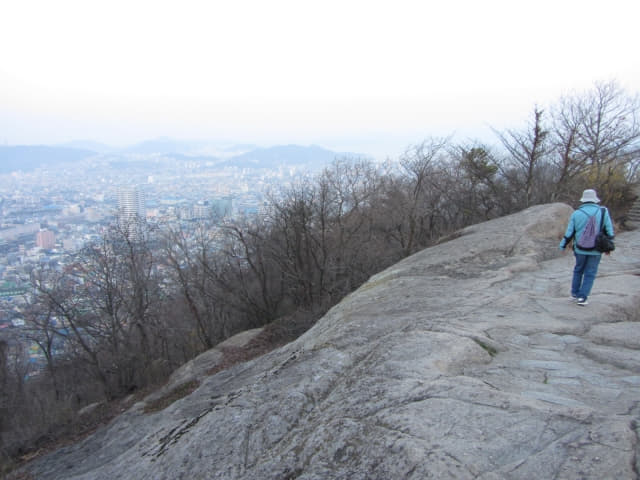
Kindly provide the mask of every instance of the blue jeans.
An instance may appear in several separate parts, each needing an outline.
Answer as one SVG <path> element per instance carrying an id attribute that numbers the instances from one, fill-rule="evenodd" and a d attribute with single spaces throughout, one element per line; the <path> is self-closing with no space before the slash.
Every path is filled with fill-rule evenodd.
<path id="1" fill-rule="evenodd" d="M 573 273 L 573 277 L 571 291 L 572 296 L 586 299 L 590 293 L 596 276 L 599 264 L 601 259 L 601 255 L 587 255 L 575 253 L 576 262 Z"/>

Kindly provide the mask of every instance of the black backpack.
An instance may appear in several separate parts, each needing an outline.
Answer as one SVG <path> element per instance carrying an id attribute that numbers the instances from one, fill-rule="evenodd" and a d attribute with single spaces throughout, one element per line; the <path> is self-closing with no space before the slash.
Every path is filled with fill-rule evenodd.
<path id="1" fill-rule="evenodd" d="M 596 237 L 595 250 L 602 253 L 608 253 L 615 250 L 615 245 L 612 238 L 605 233 L 604 228 L 604 219 L 605 209 L 601 207 L 601 221 L 600 223 L 601 227 Z"/>

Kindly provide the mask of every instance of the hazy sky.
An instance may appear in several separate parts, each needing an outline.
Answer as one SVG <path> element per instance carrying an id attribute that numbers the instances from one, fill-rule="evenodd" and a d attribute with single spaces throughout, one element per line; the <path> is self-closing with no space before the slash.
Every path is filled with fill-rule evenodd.
<path id="1" fill-rule="evenodd" d="M 183 139 L 229 140 L 267 144 L 284 143 L 315 144 L 394 156 L 398 150 L 432 135 L 455 133 L 459 137 L 483 137 L 491 126 L 499 129 L 523 125 L 536 104 L 544 106 L 573 91 L 583 92 L 599 81 L 616 80 L 632 94 L 640 89 L 640 38 L 637 29 L 640 7 L 639 0 L 444 1 L 368 0 L 240 0 L 180 1 L 0 0 L 0 144 L 60 143 L 81 138 L 122 145 L 161 136 Z"/>

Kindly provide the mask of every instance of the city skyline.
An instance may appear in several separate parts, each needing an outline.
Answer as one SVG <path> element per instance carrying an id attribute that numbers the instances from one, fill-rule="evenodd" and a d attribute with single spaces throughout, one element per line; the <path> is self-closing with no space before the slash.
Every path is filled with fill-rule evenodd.
<path id="1" fill-rule="evenodd" d="M 535 106 L 545 107 L 563 95 L 586 92 L 597 82 L 619 81 L 620 86 L 635 95 L 640 85 L 640 64 L 635 61 L 635 20 L 640 12 L 638 2 L 614 0 L 605 6 L 594 1 L 537 2 L 535 6 L 495 0 L 481 3 L 466 1 L 433 5 L 429 2 L 323 2 L 322 6 L 284 0 L 269 2 L 244 1 L 228 3 L 188 1 L 178 7 L 143 1 L 117 1 L 101 8 L 74 0 L 58 2 L 12 2 L 4 7 L 0 43 L 5 46 L 0 71 L 0 144 L 61 144 L 75 140 L 91 140 L 121 147 L 157 137 L 255 143 L 260 145 L 301 144 L 392 157 L 429 136 L 456 135 L 460 138 L 492 139 L 492 129 L 516 128 L 525 124 Z"/>

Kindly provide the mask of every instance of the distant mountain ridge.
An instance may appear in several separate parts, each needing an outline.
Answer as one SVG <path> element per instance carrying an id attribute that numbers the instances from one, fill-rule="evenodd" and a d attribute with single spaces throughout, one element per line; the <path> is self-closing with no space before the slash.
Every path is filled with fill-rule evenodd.
<path id="1" fill-rule="evenodd" d="M 117 150 L 119 153 L 147 155 L 158 154 L 182 154 L 186 155 L 195 153 L 206 144 L 206 142 L 188 141 L 175 140 L 167 137 L 161 137 L 156 139 L 148 140 Z"/>
<path id="2" fill-rule="evenodd" d="M 239 145 L 235 147 L 226 147 L 229 152 L 239 151 L 244 152 L 221 160 L 215 156 L 204 155 L 197 152 L 205 143 L 175 141 L 170 139 L 162 138 L 145 142 L 123 149 L 116 149 L 100 143 L 88 141 L 71 142 L 61 146 L 0 146 L 0 173 L 10 173 L 14 171 L 30 171 L 36 168 L 46 166 L 54 167 L 58 164 L 79 162 L 96 155 L 122 155 L 121 163 L 130 161 L 131 156 L 152 158 L 160 155 L 180 161 L 197 161 L 214 163 L 217 167 L 227 167 L 273 169 L 283 166 L 303 166 L 312 170 L 318 170 L 331 163 L 337 158 L 358 155 L 349 153 L 332 151 L 316 145 L 304 146 L 291 144 L 260 148 L 250 145 Z"/>
<path id="3" fill-rule="evenodd" d="M 0 173 L 10 173 L 16 171 L 29 171 L 42 166 L 55 166 L 56 164 L 81 161 L 89 157 L 96 155 L 96 152 L 82 149 L 63 147 L 47 146 L 0 146 Z"/>
<path id="4" fill-rule="evenodd" d="M 265 148 L 260 148 L 238 155 L 234 156 L 220 164 L 222 166 L 232 166 L 242 168 L 276 168 L 280 166 L 305 165 L 313 169 L 317 168 L 321 168 L 330 163 L 340 156 L 346 156 L 350 154 L 336 152 L 317 146 L 284 145 Z"/>

